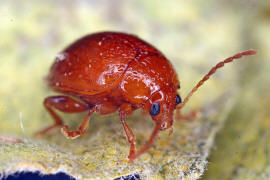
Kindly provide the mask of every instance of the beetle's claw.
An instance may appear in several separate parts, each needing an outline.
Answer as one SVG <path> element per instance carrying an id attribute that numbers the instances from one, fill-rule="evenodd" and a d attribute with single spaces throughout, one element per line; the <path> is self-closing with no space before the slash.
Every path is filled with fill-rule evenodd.
<path id="1" fill-rule="evenodd" d="M 129 155 L 128 158 L 130 163 L 133 163 L 136 158 L 136 155 L 134 153 L 133 155 Z"/>

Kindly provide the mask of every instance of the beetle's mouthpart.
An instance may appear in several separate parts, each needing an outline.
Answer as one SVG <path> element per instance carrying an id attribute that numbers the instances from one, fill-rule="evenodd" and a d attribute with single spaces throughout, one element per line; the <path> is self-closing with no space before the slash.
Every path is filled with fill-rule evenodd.
<path id="1" fill-rule="evenodd" d="M 163 122 L 160 127 L 162 128 L 159 130 L 163 130 L 167 129 L 168 122 L 167 124 L 167 122 Z"/>
<path id="2" fill-rule="evenodd" d="M 216 72 L 216 70 L 222 67 L 227 63 L 233 62 L 234 60 L 242 58 L 243 56 L 247 56 L 256 54 L 256 51 L 252 50 L 249 50 L 242 52 L 234 55 L 234 56 L 228 58 L 222 61 L 217 64 L 212 68 L 210 70 L 197 84 L 188 94 L 185 98 L 183 102 L 178 105 L 177 110 L 179 110 L 184 107 L 187 102 L 188 102 L 190 98 L 198 89 L 200 87 Z"/>
<path id="3" fill-rule="evenodd" d="M 160 121 L 159 122 L 159 130 L 163 131 L 168 129 L 172 127 L 173 123 L 173 120 L 170 118 L 165 118 L 164 120 L 164 118 Z"/>

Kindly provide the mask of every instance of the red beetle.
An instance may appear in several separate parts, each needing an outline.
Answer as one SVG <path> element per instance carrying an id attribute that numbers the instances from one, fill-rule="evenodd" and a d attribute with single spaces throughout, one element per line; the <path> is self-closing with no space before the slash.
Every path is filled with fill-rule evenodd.
<path id="1" fill-rule="evenodd" d="M 67 95 L 59 96 L 53 96 L 47 97 L 44 101 L 44 105 L 53 118 L 55 123 L 51 126 L 37 133 L 38 134 L 43 134 L 56 127 L 63 126 L 61 130 L 65 137 L 74 139 L 87 132 L 90 115 L 94 112 L 98 113 L 102 115 L 118 112 L 130 146 L 130 152 L 128 157 L 131 161 L 150 148 L 159 130 L 165 130 L 172 127 L 174 110 L 180 110 L 188 100 L 193 93 L 219 68 L 225 64 L 244 55 L 251 55 L 256 53 L 251 50 L 240 53 L 221 62 L 211 69 L 207 75 L 196 85 L 183 102 L 176 91 L 181 87 L 176 73 L 172 65 L 161 52 L 151 45 L 135 36 L 123 33 L 113 32 L 102 32 L 86 36 L 78 40 L 72 44 L 57 56 L 55 61 L 50 70 L 47 80 L 48 86 L 54 90 Z M 155 123 L 155 127 L 150 138 L 145 145 L 137 153 L 135 149 L 136 140 L 131 128 L 125 123 L 125 117 L 129 115 L 138 108 L 142 108 L 150 114 Z M 63 123 L 62 119 L 57 115 L 53 109 L 68 113 L 76 113 L 89 111 L 78 127 L 77 131 L 70 131 L 69 127 Z"/>

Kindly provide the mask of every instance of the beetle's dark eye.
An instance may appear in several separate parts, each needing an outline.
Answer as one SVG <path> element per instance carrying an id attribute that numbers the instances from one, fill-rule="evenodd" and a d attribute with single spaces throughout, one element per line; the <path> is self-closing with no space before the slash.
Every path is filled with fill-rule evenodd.
<path id="1" fill-rule="evenodd" d="M 158 114 L 159 114 L 160 110 L 160 105 L 155 103 L 153 104 L 152 105 L 150 111 L 150 115 L 154 116 Z"/>
<path id="2" fill-rule="evenodd" d="M 176 104 L 180 104 L 182 101 L 181 97 L 178 95 L 176 97 Z"/>

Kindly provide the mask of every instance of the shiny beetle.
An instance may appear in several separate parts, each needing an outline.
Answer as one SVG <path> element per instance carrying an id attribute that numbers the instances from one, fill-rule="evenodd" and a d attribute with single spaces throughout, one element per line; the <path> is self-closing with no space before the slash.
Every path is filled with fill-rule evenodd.
<path id="1" fill-rule="evenodd" d="M 129 158 L 132 161 L 151 147 L 156 136 L 160 130 L 165 130 L 172 127 L 174 110 L 180 110 L 185 104 L 193 93 L 219 68 L 225 64 L 239 58 L 244 55 L 253 55 L 256 51 L 250 50 L 240 53 L 221 62 L 211 69 L 207 75 L 199 82 L 183 101 L 177 92 L 180 87 L 178 77 L 172 65 L 161 52 L 151 45 L 135 36 L 123 33 L 115 32 L 102 32 L 86 36 L 76 41 L 56 56 L 56 59 L 50 70 L 50 72 L 46 79 L 49 87 L 58 92 L 65 94 L 61 96 L 53 96 L 47 97 L 44 101 L 45 107 L 53 118 L 55 123 L 51 126 L 37 133 L 38 134 L 44 134 L 56 127 L 62 127 L 61 131 L 65 137 L 74 139 L 87 132 L 89 121 L 91 114 L 95 112 L 103 115 L 112 113 L 117 111 L 123 126 L 130 147 Z M 135 147 L 136 141 L 135 136 L 130 128 L 125 121 L 125 118 L 135 110 L 141 108 L 149 113 L 155 123 L 154 129 L 149 139 L 143 147 L 137 152 Z M 67 113 L 76 113 L 89 111 L 78 127 L 76 131 L 70 131 L 69 127 L 63 123 L 62 119 L 55 113 L 54 109 Z"/>

